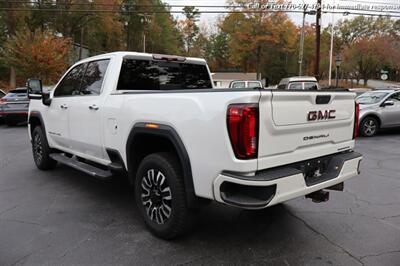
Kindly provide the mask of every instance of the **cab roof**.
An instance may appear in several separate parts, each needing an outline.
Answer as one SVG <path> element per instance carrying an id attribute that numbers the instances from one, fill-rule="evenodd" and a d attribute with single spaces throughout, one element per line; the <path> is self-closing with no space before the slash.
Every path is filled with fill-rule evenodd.
<path id="1" fill-rule="evenodd" d="M 290 77 L 281 79 L 280 83 L 278 84 L 287 84 L 291 82 L 297 82 L 301 81 L 301 82 L 305 81 L 306 82 L 308 81 L 313 82 L 317 82 L 317 79 L 315 77 L 309 76 L 293 76 L 295 77 Z"/>
<path id="2" fill-rule="evenodd" d="M 174 55 L 169 55 L 161 54 L 153 53 L 155 54 L 147 53 L 134 52 L 124 51 L 116 51 L 118 52 L 114 52 L 103 54 L 97 55 L 92 57 L 86 58 L 75 63 L 76 64 L 94 60 L 112 56 L 121 57 L 131 57 L 136 59 L 149 60 L 158 60 L 177 59 L 174 61 L 179 61 L 191 64 L 197 64 L 206 65 L 206 60 L 202 58 L 187 57 Z M 170 60 L 173 61 L 175 60 Z"/>

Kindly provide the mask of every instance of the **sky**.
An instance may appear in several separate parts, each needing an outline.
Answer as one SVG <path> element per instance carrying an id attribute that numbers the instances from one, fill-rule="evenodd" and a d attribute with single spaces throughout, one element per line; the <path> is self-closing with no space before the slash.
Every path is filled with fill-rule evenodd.
<path id="1" fill-rule="evenodd" d="M 388 4 L 393 12 L 393 10 L 400 12 L 400 0 L 328 0 L 322 0 L 322 4 L 331 5 L 350 6 L 348 5 L 354 6 L 361 5 L 365 8 L 375 8 L 378 6 L 383 6 L 388 7 Z M 200 6 L 215 5 L 219 6 L 223 5 L 227 5 L 225 0 L 165 0 L 163 1 L 171 5 L 187 5 Z M 216 23 L 221 14 L 201 14 L 200 19 L 200 24 L 205 24 L 211 29 L 215 28 Z M 322 14 L 322 26 L 325 27 L 329 25 L 332 21 L 332 14 Z M 288 16 L 299 26 L 302 22 L 302 14 L 293 14 L 293 13 Z M 315 4 L 317 0 L 292 0 L 291 3 L 298 4 Z M 335 14 L 333 19 L 335 24 L 339 19 L 354 17 L 351 15 L 345 17 L 341 14 Z M 306 16 L 306 23 L 315 23 L 316 16 Z M 183 16 L 181 15 L 174 14 L 175 17 L 181 18 Z M 215 10 L 217 11 L 222 9 L 217 9 L 205 8 L 208 10 Z M 172 10 L 178 10 L 182 8 L 175 8 Z M 203 8 L 199 8 L 200 11 L 205 9 Z M 340 10 L 344 12 L 347 10 Z"/>

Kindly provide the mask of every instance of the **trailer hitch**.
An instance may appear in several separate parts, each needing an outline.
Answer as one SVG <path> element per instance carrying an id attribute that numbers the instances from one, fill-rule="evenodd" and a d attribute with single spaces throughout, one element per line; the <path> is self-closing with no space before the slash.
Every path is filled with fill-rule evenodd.
<path id="1" fill-rule="evenodd" d="M 325 202 L 329 200 L 329 192 L 322 190 L 318 190 L 318 191 L 311 193 L 307 195 L 304 196 L 307 198 L 313 199 L 312 200 L 313 202 L 318 203 Z"/>

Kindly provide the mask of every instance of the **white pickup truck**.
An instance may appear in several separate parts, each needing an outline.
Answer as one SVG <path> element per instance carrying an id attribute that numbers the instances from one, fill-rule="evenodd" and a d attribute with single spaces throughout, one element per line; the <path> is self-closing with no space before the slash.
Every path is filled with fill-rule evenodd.
<path id="1" fill-rule="evenodd" d="M 46 170 L 55 167 L 57 162 L 68 165 L 98 178 L 107 179 L 117 172 L 126 173 L 134 188 L 135 198 L 140 213 L 149 229 L 157 236 L 167 239 L 173 238 L 183 233 L 189 224 L 192 210 L 211 200 L 242 208 L 257 209 L 268 207 L 303 195 L 319 202 L 327 200 L 329 195 L 324 189 L 342 190 L 344 181 L 358 174 L 362 156 L 354 151 L 358 112 L 354 93 L 339 91 L 299 91 L 252 89 L 214 89 L 206 62 L 202 59 L 128 52 L 117 52 L 97 56 L 80 61 L 70 68 L 50 93 L 42 92 L 41 80 L 30 79 L 27 84 L 31 101 L 29 108 L 29 133 L 31 138 L 34 161 L 39 169 Z"/>

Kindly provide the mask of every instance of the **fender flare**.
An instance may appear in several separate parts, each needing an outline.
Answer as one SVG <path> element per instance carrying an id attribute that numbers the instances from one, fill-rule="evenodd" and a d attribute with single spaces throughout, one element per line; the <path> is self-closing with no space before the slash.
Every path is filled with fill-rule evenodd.
<path id="1" fill-rule="evenodd" d="M 173 145 L 176 151 L 182 166 L 183 175 L 186 194 L 187 203 L 189 207 L 193 207 L 197 206 L 197 198 L 195 194 L 194 186 L 191 167 L 190 159 L 188 155 L 187 151 L 180 137 L 174 128 L 170 126 L 162 124 L 156 124 L 159 126 L 156 128 L 147 128 L 145 122 L 139 122 L 134 125 L 131 130 L 127 140 L 126 147 L 127 165 L 129 176 L 129 178 L 136 178 L 131 176 L 132 171 L 133 172 L 131 160 L 132 156 L 134 152 L 131 148 L 136 136 L 140 134 L 145 134 L 153 136 L 157 136 L 165 138 L 170 141 Z"/>
<path id="2" fill-rule="evenodd" d="M 47 142 L 48 142 L 47 137 L 46 129 L 44 121 L 42 116 L 40 112 L 38 111 L 31 111 L 29 115 L 28 116 L 28 122 L 29 126 L 31 124 L 31 120 L 32 118 L 36 118 L 39 119 L 39 120 L 44 132 L 43 132 Z M 34 128 L 29 129 L 32 131 L 33 129 Z"/>

